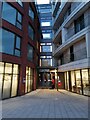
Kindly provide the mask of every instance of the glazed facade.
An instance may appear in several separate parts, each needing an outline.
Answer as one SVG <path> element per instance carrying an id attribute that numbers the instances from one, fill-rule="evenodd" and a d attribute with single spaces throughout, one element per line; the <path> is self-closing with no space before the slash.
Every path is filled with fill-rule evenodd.
<path id="1" fill-rule="evenodd" d="M 2 23 L 0 29 L 0 45 L 1 43 L 0 50 L 0 57 L 1 55 L 0 64 L 0 86 L 1 84 L 0 91 L 0 98 L 4 99 L 17 96 L 18 95 L 22 95 L 36 89 L 37 85 L 37 68 L 39 64 L 39 46 L 40 34 L 39 29 L 40 29 L 38 16 L 34 2 L 22 2 L 2 2 L 1 5 L 1 13 Z"/>
<path id="2" fill-rule="evenodd" d="M 76 2 L 73 0 L 73 2 L 59 2 L 53 3 L 52 7 L 53 9 L 53 30 L 54 34 L 53 41 L 54 45 L 53 52 L 54 59 L 55 57 L 54 65 L 57 65 L 58 70 L 59 74 L 58 72 L 59 75 L 63 73 L 63 80 L 65 85 L 65 89 L 69 90 L 70 91 L 85 95 L 90 95 L 90 51 L 90 28 L 90 3 L 89 1 L 85 2 Z"/>
<path id="3" fill-rule="evenodd" d="M 42 34 L 42 39 L 40 41 L 40 60 L 39 75 L 39 81 L 40 85 L 44 86 L 49 87 L 50 83 L 50 81 L 52 78 L 52 74 L 50 73 L 50 69 L 51 70 L 53 65 L 52 62 L 53 61 L 52 54 L 52 35 L 53 37 L 52 32 L 52 7 L 51 3 L 49 4 L 38 4 L 37 7 L 38 9 L 40 22 Z"/>

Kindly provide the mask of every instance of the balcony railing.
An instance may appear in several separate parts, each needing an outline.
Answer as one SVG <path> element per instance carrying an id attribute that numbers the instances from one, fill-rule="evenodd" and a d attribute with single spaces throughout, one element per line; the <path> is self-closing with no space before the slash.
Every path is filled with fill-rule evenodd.
<path id="1" fill-rule="evenodd" d="M 83 21 L 80 21 L 80 25 L 79 26 L 75 26 L 74 24 L 74 27 L 67 30 L 68 31 L 65 36 L 65 41 L 66 41 L 75 34 L 82 30 L 83 29 L 89 26 L 90 24 L 90 15 L 89 15 L 85 18 L 81 20 Z"/>
<path id="2" fill-rule="evenodd" d="M 79 60 L 81 60 L 87 58 L 87 54 L 86 47 L 73 53 L 69 54 L 62 58 L 60 59 L 62 59 L 62 63 L 57 65 L 60 65 L 65 64 Z"/>

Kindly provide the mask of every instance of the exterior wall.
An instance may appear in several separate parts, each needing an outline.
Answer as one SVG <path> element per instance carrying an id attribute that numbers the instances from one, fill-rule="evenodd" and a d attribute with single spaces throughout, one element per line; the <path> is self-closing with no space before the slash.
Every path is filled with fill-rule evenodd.
<path id="1" fill-rule="evenodd" d="M 21 56 L 19 57 L 16 56 L 3 53 L 0 53 L 1 57 L 2 55 L 2 59 L 0 59 L 0 61 L 4 61 L 2 62 L 7 63 L 15 64 L 19 65 L 19 72 L 18 85 L 17 92 L 18 90 L 16 97 L 17 95 L 21 95 L 25 94 L 26 86 L 26 67 L 29 67 L 34 70 L 32 77 L 33 75 L 33 84 L 32 88 L 29 92 L 36 89 L 37 78 L 36 71 L 36 66 L 37 68 L 39 61 L 39 57 L 36 62 L 36 56 L 38 57 L 39 55 L 39 45 L 38 43 L 38 48 L 35 46 L 37 46 L 37 42 L 39 43 L 40 38 L 40 34 L 38 30 L 39 30 L 39 21 L 36 10 L 34 3 L 30 2 L 31 3 L 27 2 L 23 3 L 25 5 L 22 7 L 17 3 L 10 2 L 9 4 L 13 6 L 11 7 L 14 7 L 21 13 L 23 17 L 22 22 L 22 28 L 21 30 L 17 28 L 17 27 L 3 19 L 2 20 L 2 26 L 0 27 L 7 29 L 9 31 L 13 32 L 21 37 Z M 27 51 L 28 53 L 27 47 L 29 43 L 33 48 L 34 50 L 34 54 L 33 61 L 29 61 L 27 58 Z M 28 29 L 29 23 L 33 28 L 35 32 L 34 39 L 34 40 L 31 39 L 28 34 Z M 35 18 L 33 23 L 32 19 L 28 16 L 29 9 L 29 5 L 32 6 L 33 12 L 34 10 Z M 4 89 L 3 87 L 2 89 Z M 10 95 L 9 97 L 11 97 Z M 30 78 L 31 80 L 31 77 Z"/>
<path id="2" fill-rule="evenodd" d="M 90 68 L 90 54 L 89 50 L 90 42 L 89 43 L 90 35 L 90 15 L 90 9 L 88 5 L 90 4 L 90 2 L 83 3 L 79 2 L 71 2 L 73 3 L 66 2 L 61 8 L 58 13 L 56 17 L 55 19 L 54 17 L 53 29 L 54 31 L 57 30 L 55 34 L 54 33 L 53 41 L 55 45 L 59 41 L 59 37 L 62 32 L 62 44 L 57 48 L 53 51 L 54 58 L 60 63 L 60 60 L 63 59 L 63 64 L 58 64 L 58 72 L 62 72 L 65 73 L 65 77 L 64 77 L 66 89 L 72 91 L 71 84 L 73 76 L 71 78 L 70 76 L 71 72 L 73 74 L 73 70 L 74 72 L 75 70 L 78 75 L 77 76 L 80 74 L 82 76 L 83 72 L 82 74 L 83 69 L 88 68 Z M 81 94 L 85 94 L 83 93 L 84 89 L 82 85 L 81 86 L 81 93 L 78 92 L 78 89 L 77 92 L 78 93 Z M 79 27 L 76 23 L 77 20 L 79 25 Z M 55 7 L 53 13 L 54 15 L 55 13 Z M 73 50 L 72 51 L 71 48 L 71 46 L 73 46 Z M 82 83 L 82 78 L 80 78 L 81 80 L 81 85 Z M 61 25 L 58 27 L 59 22 Z M 63 54 L 62 58 L 59 57 Z M 73 58 L 71 61 L 72 56 L 73 54 Z M 83 16 L 84 14 L 84 20 L 83 18 L 82 14 Z M 73 52 L 71 54 L 70 50 Z M 82 19 L 79 17 L 82 16 Z M 80 70 L 80 73 L 77 71 Z M 79 31 L 77 30 L 78 28 L 79 30 Z M 68 82 L 68 83 L 65 82 L 69 81 Z M 80 22 L 81 20 L 81 24 Z M 83 25 L 83 29 L 82 27 Z M 87 89 L 86 87 L 85 89 Z M 75 26 L 76 25 L 78 26 Z M 68 80 L 65 80 L 66 79 Z M 89 79 L 88 80 L 89 82 Z M 90 88 L 90 85 L 89 86 Z"/>

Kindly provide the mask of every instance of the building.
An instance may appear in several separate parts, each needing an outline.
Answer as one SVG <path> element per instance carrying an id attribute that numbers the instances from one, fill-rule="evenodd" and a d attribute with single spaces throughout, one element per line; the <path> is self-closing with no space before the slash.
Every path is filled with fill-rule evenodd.
<path id="1" fill-rule="evenodd" d="M 62 76 L 61 82 L 62 81 L 64 81 L 65 87 L 65 89 L 76 93 L 86 95 L 90 95 L 90 54 L 90 13 L 90 1 L 84 2 L 76 2 L 73 0 L 72 2 L 68 2 L 69 1 L 67 0 L 67 2 L 59 2 L 57 0 L 56 4 L 55 1 L 52 6 L 53 10 L 52 15 L 53 13 L 53 29 L 54 35 L 53 40 L 54 46 L 53 51 L 53 55 L 55 59 L 54 64 L 58 69 L 58 76 Z"/>
<path id="2" fill-rule="evenodd" d="M 0 57 L 1 55 L 0 64 L 0 96 L 4 99 L 17 96 L 18 95 L 22 95 L 36 89 L 37 85 L 37 79 L 38 73 L 37 68 L 39 64 L 39 50 L 40 30 L 40 26 L 37 11 L 34 2 L 23 2 L 23 3 L 19 1 L 20 2 L 2 2 L 1 4 L 2 6 L 0 11 L 2 11 L 2 24 L 0 28 Z"/>
<path id="3" fill-rule="evenodd" d="M 48 88 L 48 85 L 45 85 L 49 83 L 47 82 L 45 82 L 52 79 L 52 73 L 51 75 L 50 71 L 52 68 L 52 7 L 51 3 L 49 4 L 38 4 L 37 8 L 38 8 L 39 13 L 39 17 L 41 25 L 42 37 L 42 39 L 40 41 L 40 60 L 39 75 L 39 79 L 42 86 L 47 86 Z"/>

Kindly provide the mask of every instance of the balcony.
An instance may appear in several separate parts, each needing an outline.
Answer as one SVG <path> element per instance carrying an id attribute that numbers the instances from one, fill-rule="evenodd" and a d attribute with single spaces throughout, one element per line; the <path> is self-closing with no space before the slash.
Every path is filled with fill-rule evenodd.
<path id="1" fill-rule="evenodd" d="M 81 21 L 76 24 L 74 22 L 74 27 L 72 28 L 70 28 L 66 31 L 68 31 L 65 36 L 65 41 L 66 41 L 71 37 L 82 30 L 90 25 L 90 15 L 87 16 L 87 17 L 81 20 L 79 20 Z"/>
<path id="2" fill-rule="evenodd" d="M 63 9 L 60 9 L 58 14 L 56 18 L 55 18 L 53 23 L 54 27 L 53 29 L 56 29 L 55 34 L 54 40 L 59 33 L 62 28 L 63 27 L 68 26 L 73 22 L 77 15 L 78 16 L 79 16 L 79 11 L 82 11 L 80 13 L 84 13 L 82 12 L 85 11 L 88 7 L 90 3 L 90 2 L 80 2 L 76 4 L 73 4 L 72 2 L 71 6 L 71 10 L 70 14 L 65 18 L 67 19 L 63 18 L 65 17 L 64 13 L 65 15 L 65 10 Z M 66 9 L 65 6 L 64 8 Z M 66 5 L 65 3 L 64 5 Z M 63 6 L 61 7 L 63 8 Z M 60 17 L 61 16 L 63 17 Z M 63 19 L 60 19 L 61 18 Z"/>
<path id="3" fill-rule="evenodd" d="M 87 58 L 87 54 L 86 47 L 84 48 L 79 50 L 73 53 L 69 54 L 65 56 L 64 55 L 62 59 L 61 57 L 62 62 L 61 63 L 63 64 L 58 64 L 58 66 L 61 65 L 65 64 L 76 61 L 81 60 Z"/>

